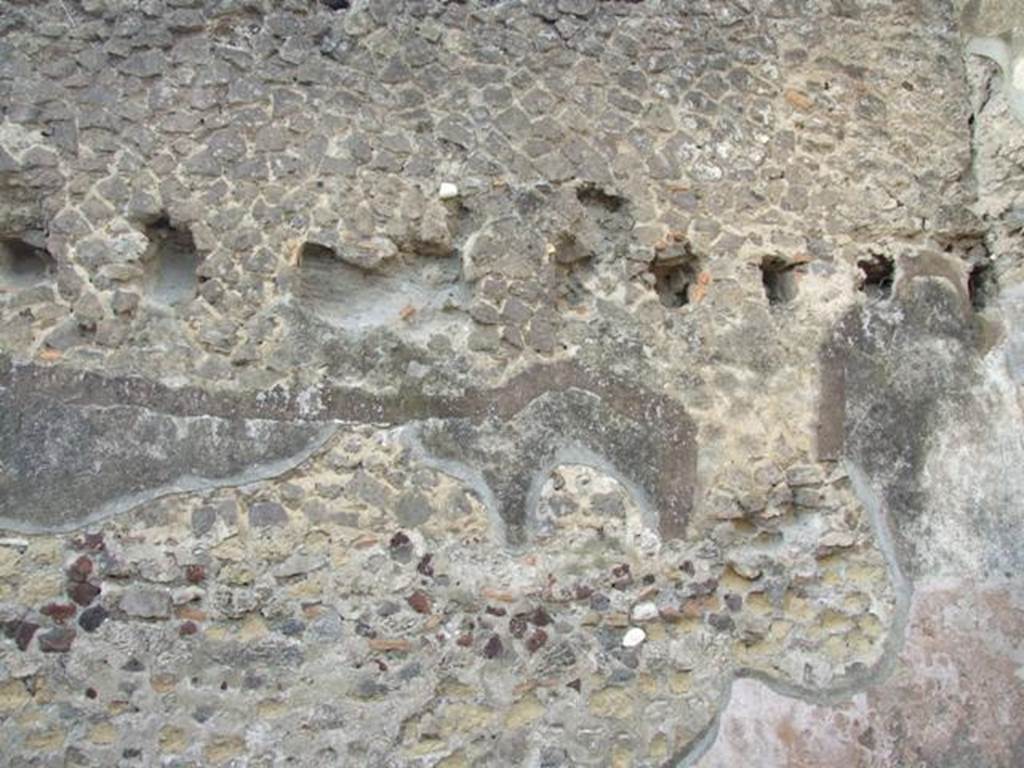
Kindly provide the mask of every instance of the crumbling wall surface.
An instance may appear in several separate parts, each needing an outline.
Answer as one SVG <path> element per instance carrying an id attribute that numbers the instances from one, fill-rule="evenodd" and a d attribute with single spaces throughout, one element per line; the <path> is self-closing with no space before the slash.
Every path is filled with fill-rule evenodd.
<path id="1" fill-rule="evenodd" d="M 1004 62 L 963 56 L 970 39 L 1016 40 L 985 24 L 985 9 L 1008 4 L 847 0 L 503 0 L 498 2 L 251 0 L 0 0 L 0 740 L 3 765 L 617 766 L 728 765 L 1016 766 L 1024 763 L 1021 551 L 1021 382 L 1024 375 L 1024 142 Z"/>

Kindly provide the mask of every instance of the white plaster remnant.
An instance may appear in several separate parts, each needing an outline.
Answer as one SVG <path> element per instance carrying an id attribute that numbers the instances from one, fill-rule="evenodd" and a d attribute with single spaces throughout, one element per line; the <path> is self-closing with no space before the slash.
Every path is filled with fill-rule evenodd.
<path id="1" fill-rule="evenodd" d="M 631 627 L 625 634 L 622 640 L 623 647 L 628 648 L 633 648 L 642 644 L 646 639 L 646 632 L 642 629 L 638 627 Z"/>

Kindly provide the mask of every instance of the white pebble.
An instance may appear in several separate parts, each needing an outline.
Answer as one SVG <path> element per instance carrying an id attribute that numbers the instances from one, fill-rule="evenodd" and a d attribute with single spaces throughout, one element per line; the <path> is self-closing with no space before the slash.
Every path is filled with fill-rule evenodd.
<path id="1" fill-rule="evenodd" d="M 649 601 L 636 604 L 632 611 L 632 619 L 636 622 L 641 622 L 650 621 L 658 618 L 659 612 L 655 603 Z"/>
<path id="2" fill-rule="evenodd" d="M 630 648 L 638 646 L 644 642 L 646 638 L 646 634 L 644 630 L 638 627 L 631 627 L 625 634 L 622 640 L 623 647 Z"/>
<path id="3" fill-rule="evenodd" d="M 441 182 L 439 189 L 439 195 L 440 199 L 445 200 L 454 198 L 459 195 L 459 189 L 454 183 L 448 182 Z"/>

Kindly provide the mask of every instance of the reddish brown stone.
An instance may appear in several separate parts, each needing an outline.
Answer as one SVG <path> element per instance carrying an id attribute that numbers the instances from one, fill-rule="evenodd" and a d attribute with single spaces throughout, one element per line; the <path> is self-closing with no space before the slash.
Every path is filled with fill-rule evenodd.
<path id="1" fill-rule="evenodd" d="M 186 580 L 191 584 L 199 584 L 205 580 L 205 567 L 199 564 L 190 564 L 185 567 Z"/>
<path id="2" fill-rule="evenodd" d="M 92 560 L 87 555 L 82 555 L 74 561 L 68 569 L 68 576 L 72 581 L 79 582 L 84 582 L 92 574 L 94 567 Z"/>
<path id="3" fill-rule="evenodd" d="M 179 636 L 189 636 L 197 634 L 199 628 L 193 621 L 186 621 L 179 626 Z"/>
<path id="4" fill-rule="evenodd" d="M 537 628 L 526 641 L 526 646 L 530 653 L 534 653 L 546 644 L 548 637 L 547 633 L 542 629 Z"/>
<path id="5" fill-rule="evenodd" d="M 77 606 L 71 603 L 64 604 L 54 603 L 50 603 L 43 607 L 40 612 L 44 615 L 48 616 L 58 623 L 62 624 L 74 617 L 77 612 Z"/>
<path id="6" fill-rule="evenodd" d="M 464 633 L 457 638 L 456 643 L 461 647 L 470 647 L 473 642 L 473 635 L 470 633 Z"/>
<path id="7" fill-rule="evenodd" d="M 90 583 L 84 582 L 72 582 L 68 588 L 68 596 L 76 603 L 81 606 L 87 606 L 91 604 L 100 593 L 100 588 Z"/>
<path id="8" fill-rule="evenodd" d="M 423 614 L 430 614 L 432 609 L 431 601 L 428 595 L 421 590 L 417 590 L 407 598 L 408 604 L 417 612 Z"/>
<path id="9" fill-rule="evenodd" d="M 543 607 L 538 607 L 529 615 L 529 621 L 536 626 L 548 626 L 551 622 L 551 617 Z"/>

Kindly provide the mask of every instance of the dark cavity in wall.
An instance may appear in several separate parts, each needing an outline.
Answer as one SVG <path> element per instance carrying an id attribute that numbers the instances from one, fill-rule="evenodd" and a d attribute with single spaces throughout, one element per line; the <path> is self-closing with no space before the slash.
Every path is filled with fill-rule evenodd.
<path id="1" fill-rule="evenodd" d="M 196 296 L 198 284 L 197 271 L 200 261 L 191 232 L 185 227 L 176 227 L 164 216 L 145 227 L 145 234 L 150 244 L 143 259 L 145 274 L 145 286 L 147 297 L 155 303 L 171 307 L 178 307 L 190 301 Z"/>
<path id="2" fill-rule="evenodd" d="M 798 294 L 797 272 L 799 264 L 787 260 L 778 256 L 766 256 L 761 261 L 760 268 L 763 288 L 770 305 L 780 305 L 792 302 Z"/>
<path id="3" fill-rule="evenodd" d="M 625 203 L 624 198 L 606 191 L 595 184 L 589 183 L 584 183 L 577 188 L 577 198 L 584 206 L 599 207 L 610 213 L 620 212 Z"/>
<path id="4" fill-rule="evenodd" d="M 46 250 L 35 246 L 19 238 L 2 238 L 0 242 L 0 286 L 3 290 L 14 291 L 33 286 L 51 277 L 55 269 L 54 259 Z"/>
<path id="5" fill-rule="evenodd" d="M 312 302 L 332 300 L 339 287 L 333 284 L 340 279 L 358 282 L 364 278 L 363 270 L 359 270 L 341 262 L 333 249 L 319 244 L 307 242 L 302 246 L 299 256 L 300 278 L 296 293 L 302 298 Z"/>
<path id="6" fill-rule="evenodd" d="M 700 258 L 692 249 L 688 242 L 683 241 L 673 244 L 659 253 L 655 261 L 649 267 L 654 279 L 654 286 L 662 305 L 668 308 L 678 308 L 691 303 L 695 298 L 693 294 L 701 272 Z"/>
<path id="7" fill-rule="evenodd" d="M 968 291 L 972 306 L 977 311 L 983 310 L 996 298 L 998 291 L 998 282 L 994 266 L 987 258 L 973 265 L 968 277 Z"/>
<path id="8" fill-rule="evenodd" d="M 861 279 L 858 288 L 870 298 L 879 299 L 887 299 L 891 296 L 894 280 L 894 260 L 882 254 L 872 253 L 868 258 L 858 261 L 858 266 L 862 273 Z"/>

